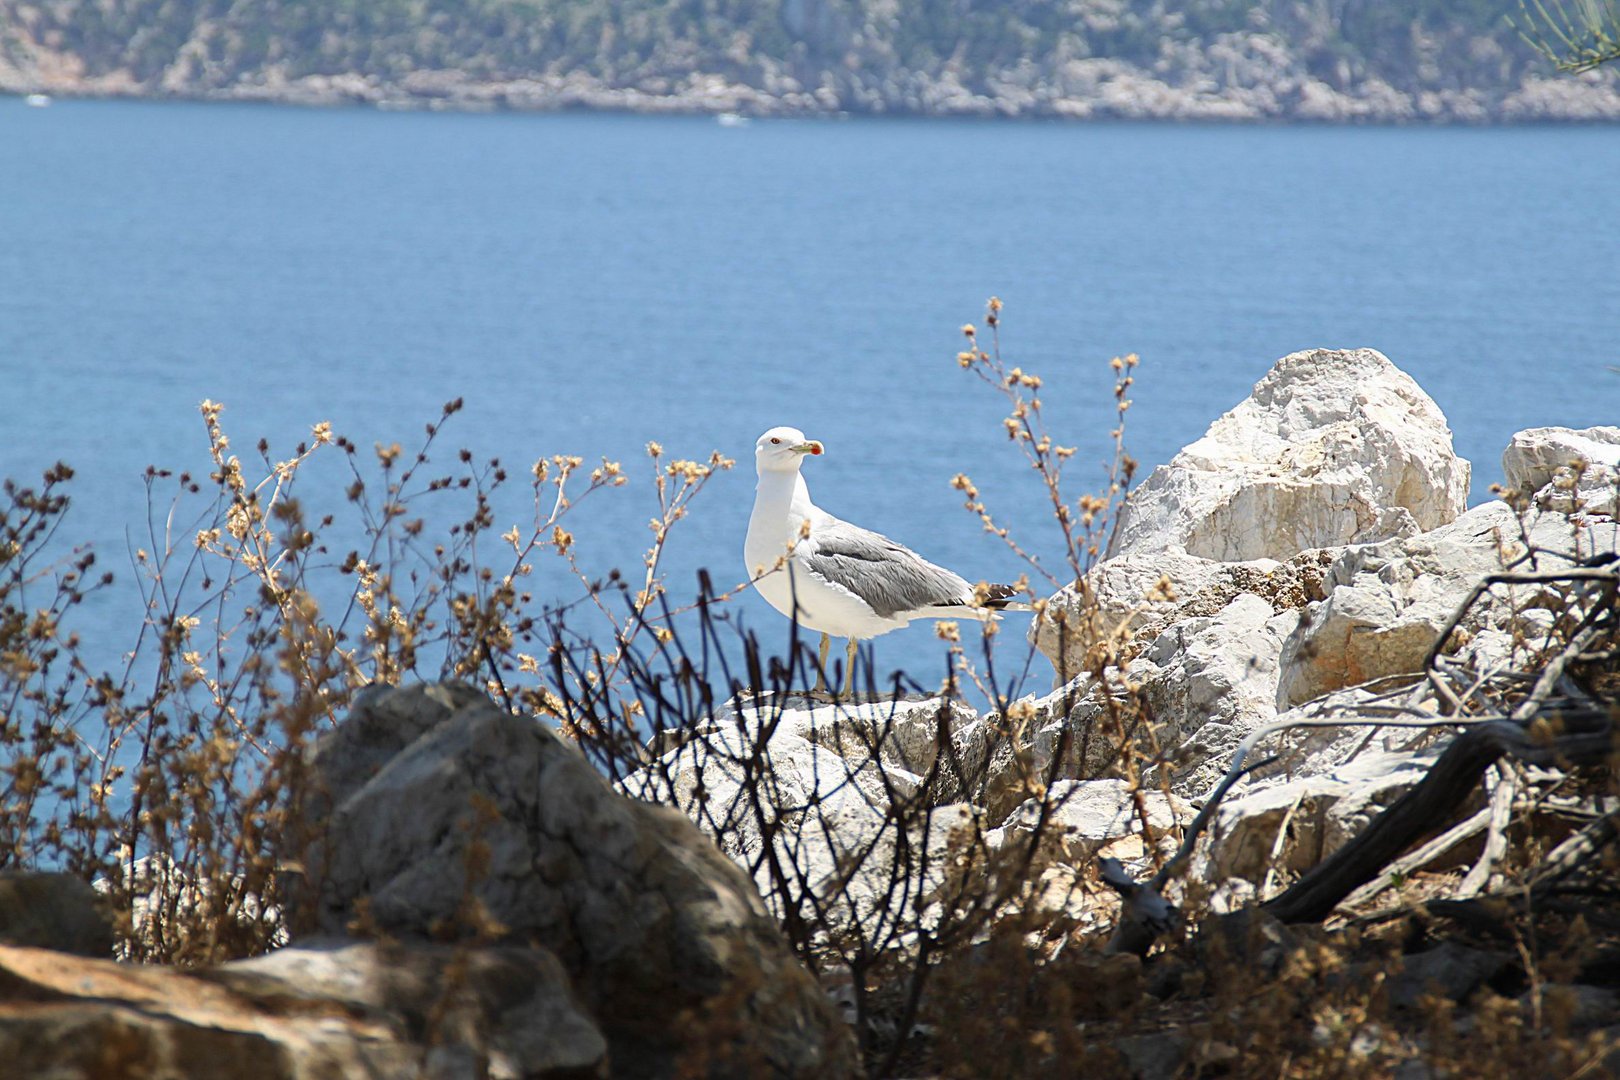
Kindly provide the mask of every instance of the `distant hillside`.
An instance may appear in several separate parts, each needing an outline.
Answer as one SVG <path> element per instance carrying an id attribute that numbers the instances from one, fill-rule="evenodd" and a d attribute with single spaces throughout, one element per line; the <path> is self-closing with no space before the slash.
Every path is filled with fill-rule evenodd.
<path id="1" fill-rule="evenodd" d="M 464 108 L 606 108 L 794 114 L 843 112 L 975 115 L 1480 122 L 1528 119 L 1620 119 L 1620 77 L 1608 70 L 1577 78 L 1555 75 L 1506 20 L 1520 11 L 1517 0 L 1199 0 L 1182 4 L 1141 0 L 463 0 L 0 0 L 0 90 Z"/>

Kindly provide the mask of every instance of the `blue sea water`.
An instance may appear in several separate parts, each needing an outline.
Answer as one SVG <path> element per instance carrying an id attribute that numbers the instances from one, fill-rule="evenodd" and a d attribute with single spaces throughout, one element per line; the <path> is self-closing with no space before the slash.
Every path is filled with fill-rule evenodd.
<path id="1" fill-rule="evenodd" d="M 321 419 L 357 442 L 415 444 L 444 401 L 464 398 L 434 462 L 453 472 L 455 446 L 523 468 L 555 452 L 623 459 L 635 483 L 582 505 L 571 525 L 592 571 L 638 566 L 653 506 L 641 447 L 656 439 L 674 456 L 732 455 L 739 465 L 713 482 L 675 533 L 664 566 L 677 596 L 706 565 L 721 586 L 737 582 L 752 487 L 751 444 L 765 427 L 793 423 L 829 447 L 806 472 L 818 503 L 977 578 L 1012 578 L 1023 567 L 962 509 L 950 477 L 969 472 L 995 511 L 1050 566 L 1062 562 L 1041 489 L 1003 436 L 1001 401 L 956 367 L 961 323 L 981 323 L 986 297 L 1004 299 L 1006 360 L 1043 375 L 1048 422 L 1059 441 L 1076 445 L 1075 490 L 1098 488 L 1109 452 L 1111 356 L 1141 354 L 1127 441 L 1146 474 L 1243 397 L 1278 356 L 1305 347 L 1375 346 L 1413 375 L 1446 412 L 1484 500 L 1511 432 L 1540 424 L 1583 426 L 1620 419 L 1620 214 L 1615 214 L 1620 131 L 1593 126 L 1477 129 L 1090 125 L 892 120 L 762 122 L 726 128 L 704 119 L 585 115 L 441 115 L 214 105 L 60 102 L 44 110 L 0 99 L 0 474 L 29 480 L 58 458 L 75 466 L 75 507 L 64 536 L 91 542 L 126 579 L 129 546 L 146 542 L 145 466 L 207 472 L 200 400 L 219 400 L 239 450 L 265 436 L 283 455 Z M 923 627 L 878 640 L 878 666 L 939 672 L 938 643 Z M 130 595 L 104 597 L 82 634 L 107 657 L 131 644 Z M 786 642 L 785 623 L 753 596 L 736 607 L 769 644 Z M 547 602 L 577 594 L 555 567 L 539 581 Z M 523 520 L 523 502 L 500 503 L 501 528 Z"/>

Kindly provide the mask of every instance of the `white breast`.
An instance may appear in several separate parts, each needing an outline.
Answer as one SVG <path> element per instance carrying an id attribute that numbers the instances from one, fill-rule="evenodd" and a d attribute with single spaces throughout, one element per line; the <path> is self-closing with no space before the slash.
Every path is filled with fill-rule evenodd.
<path id="1" fill-rule="evenodd" d="M 814 550 L 814 537 L 800 538 L 801 525 L 821 513 L 810 502 L 802 480 L 796 473 L 765 473 L 761 477 L 743 551 L 750 578 L 756 578 L 754 588 L 778 611 L 792 619 L 796 616 L 802 628 L 839 637 L 865 639 L 906 626 L 908 620 L 880 617 L 856 594 L 809 571 L 802 556 Z M 791 543 L 794 554 L 784 561 Z"/>

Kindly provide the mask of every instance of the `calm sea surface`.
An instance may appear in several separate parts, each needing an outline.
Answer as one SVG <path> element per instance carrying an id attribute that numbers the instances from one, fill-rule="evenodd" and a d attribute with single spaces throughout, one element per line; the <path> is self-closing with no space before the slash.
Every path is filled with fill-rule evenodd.
<path id="1" fill-rule="evenodd" d="M 990 294 L 1005 299 L 1007 360 L 1043 374 L 1053 433 L 1077 446 L 1076 491 L 1097 485 L 1108 452 L 1110 356 L 1142 355 L 1127 438 L 1146 473 L 1243 397 L 1277 357 L 1306 346 L 1375 346 L 1413 375 L 1446 412 L 1484 500 L 1510 433 L 1526 426 L 1620 422 L 1620 248 L 1620 130 L 1609 128 L 1405 129 L 775 121 L 728 129 L 706 119 L 604 116 L 445 115 L 64 101 L 42 110 L 5 98 L 0 114 L 0 474 L 28 480 L 57 458 L 78 469 L 70 533 L 122 568 L 146 521 L 145 466 L 207 471 L 198 401 L 219 400 L 239 449 L 265 437 L 283 453 L 322 419 L 361 444 L 415 441 L 446 399 L 466 399 L 434 460 L 449 471 L 459 446 L 521 469 L 553 452 L 624 459 L 637 483 L 582 506 L 573 525 L 588 567 L 637 566 L 653 505 L 640 448 L 655 438 L 679 457 L 720 449 L 740 462 L 703 494 L 668 553 L 672 590 L 684 593 L 699 565 L 734 583 L 752 494 L 751 443 L 769 425 L 793 423 L 829 446 L 807 471 L 817 501 L 839 515 L 879 529 L 972 577 L 1013 577 L 1021 567 L 964 512 L 948 480 L 964 470 L 1036 553 L 1059 561 L 1039 491 L 1000 431 L 1000 402 L 954 364 L 962 322 L 979 322 Z M 80 630 L 107 656 L 130 644 L 129 598 L 106 597 Z M 939 671 L 933 636 L 923 627 L 879 640 L 879 665 Z M 784 621 L 751 596 L 740 609 L 769 642 L 785 641 Z M 573 597 L 561 573 L 541 582 L 549 600 Z M 521 497 L 501 503 L 502 527 L 524 520 Z"/>

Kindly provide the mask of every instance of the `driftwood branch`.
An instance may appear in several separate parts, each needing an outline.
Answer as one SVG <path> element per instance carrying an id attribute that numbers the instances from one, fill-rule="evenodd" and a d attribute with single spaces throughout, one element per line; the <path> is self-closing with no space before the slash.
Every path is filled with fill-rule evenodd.
<path id="1" fill-rule="evenodd" d="M 1605 763 L 1617 750 L 1615 716 L 1608 711 L 1584 710 L 1538 715 L 1530 725 L 1507 719 L 1482 723 L 1465 731 L 1443 752 L 1426 777 L 1369 824 L 1367 828 L 1296 882 L 1289 890 L 1261 906 L 1285 922 L 1321 921 L 1353 890 L 1370 879 L 1399 854 L 1434 831 L 1435 823 L 1448 821 L 1474 791 L 1486 769 L 1506 755 L 1529 764 L 1566 767 Z"/>
<path id="2" fill-rule="evenodd" d="M 1455 847 L 1486 830 L 1491 820 L 1492 812 L 1490 808 L 1486 808 L 1393 862 L 1377 877 L 1353 891 L 1344 902 L 1352 906 L 1369 901 L 1401 878 L 1429 864 Z"/>
<path id="3" fill-rule="evenodd" d="M 1493 768 L 1495 782 L 1490 786 L 1489 815 L 1487 839 L 1480 857 L 1464 878 L 1456 893 L 1458 898 L 1470 898 L 1483 892 L 1489 884 L 1496 864 L 1508 851 L 1507 827 L 1511 820 L 1514 801 L 1518 791 L 1518 777 L 1512 769 L 1500 761 Z"/>

